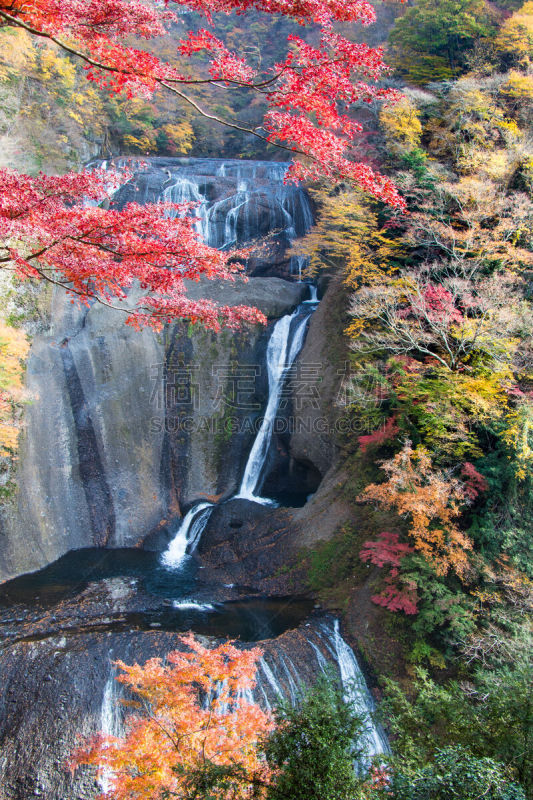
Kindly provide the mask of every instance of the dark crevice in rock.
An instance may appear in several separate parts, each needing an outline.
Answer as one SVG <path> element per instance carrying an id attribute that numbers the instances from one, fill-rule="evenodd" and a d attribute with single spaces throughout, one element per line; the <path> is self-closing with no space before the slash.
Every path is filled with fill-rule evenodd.
<path id="1" fill-rule="evenodd" d="M 105 546 L 109 541 L 115 529 L 115 515 L 112 497 L 106 478 L 105 470 L 100 455 L 96 435 L 84 394 L 80 378 L 67 339 L 60 346 L 65 379 L 76 429 L 79 473 L 85 494 L 92 532 L 92 541 L 95 546 Z"/>

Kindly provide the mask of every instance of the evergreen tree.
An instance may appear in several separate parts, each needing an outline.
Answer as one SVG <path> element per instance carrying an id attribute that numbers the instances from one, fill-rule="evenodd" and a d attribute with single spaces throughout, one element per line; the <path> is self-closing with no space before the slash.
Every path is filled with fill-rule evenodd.
<path id="1" fill-rule="evenodd" d="M 342 691 L 330 676 L 321 677 L 314 687 L 305 691 L 299 701 L 294 707 L 285 702 L 281 703 L 276 713 L 276 727 L 265 746 L 266 756 L 273 775 L 277 776 L 268 792 L 268 800 L 354 800 L 359 782 L 356 766 L 357 758 L 361 753 L 353 747 L 362 728 L 362 721 L 344 700 Z"/>

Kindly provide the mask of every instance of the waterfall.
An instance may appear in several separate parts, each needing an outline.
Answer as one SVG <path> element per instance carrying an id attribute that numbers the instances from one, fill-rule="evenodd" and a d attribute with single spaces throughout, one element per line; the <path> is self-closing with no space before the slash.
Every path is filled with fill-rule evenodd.
<path id="1" fill-rule="evenodd" d="M 272 669 L 266 661 L 264 657 L 262 657 L 259 663 L 259 667 L 263 672 L 269 685 L 272 690 L 274 695 L 274 699 L 281 698 L 283 697 L 283 690 L 276 678 Z M 262 686 L 258 678 L 258 686 Z M 266 697 L 266 693 L 263 688 L 263 693 Z"/>
<path id="2" fill-rule="evenodd" d="M 317 303 L 319 302 L 318 297 L 318 291 L 316 285 L 313 284 L 309 284 L 310 294 L 310 298 L 307 300 L 303 302 L 308 303 Z"/>
<path id="3" fill-rule="evenodd" d="M 113 671 L 105 684 L 100 714 L 100 732 L 106 736 L 121 737 L 124 733 L 119 703 L 119 695 L 117 682 Z M 112 772 L 108 769 L 104 769 L 98 781 L 101 790 L 103 794 L 107 794 L 112 788 Z"/>
<path id="4" fill-rule="evenodd" d="M 330 618 L 306 623 L 304 637 L 294 651 L 291 647 L 291 657 L 287 654 L 287 644 L 268 650 L 269 663 L 264 654 L 258 663 L 256 675 L 255 701 L 269 710 L 281 699 L 288 699 L 294 706 L 307 685 L 311 685 L 320 674 L 329 672 L 333 668 L 341 685 L 345 702 L 350 705 L 362 722 L 362 729 L 355 745 L 362 750 L 362 755 L 358 760 L 358 768 L 363 769 L 369 766 L 372 757 L 390 752 L 386 736 L 381 726 L 373 720 L 375 705 L 354 652 L 342 637 L 338 620 Z"/>
<path id="5" fill-rule="evenodd" d="M 274 327 L 267 346 L 267 363 L 269 394 L 263 421 L 255 439 L 249 456 L 237 498 L 251 500 L 265 505 L 273 502 L 256 494 L 262 471 L 267 455 L 284 379 L 302 347 L 308 320 L 312 310 L 302 315 L 301 305 L 290 315 L 286 315 L 279 320 Z M 294 327 L 294 331 L 291 340 L 290 335 Z"/>
<path id="6" fill-rule="evenodd" d="M 290 269 L 290 275 L 298 274 L 298 281 L 301 282 L 302 280 L 302 273 L 307 267 L 309 263 L 309 257 L 301 255 L 291 256 Z"/>
<path id="7" fill-rule="evenodd" d="M 372 715 L 375 710 L 375 704 L 366 684 L 364 677 L 356 657 L 353 651 L 341 635 L 339 621 L 335 619 L 333 625 L 333 629 L 323 626 L 322 630 L 333 654 L 338 668 L 344 692 L 344 698 L 347 703 L 351 704 L 354 710 L 360 717 L 364 725 L 361 735 L 360 743 L 364 752 L 364 765 L 368 765 L 372 757 L 379 754 L 389 752 L 389 746 L 384 731 L 372 720 Z"/>
<path id="8" fill-rule="evenodd" d="M 289 163 L 255 162 L 240 160 L 169 158 L 144 160 L 132 183 L 117 190 L 118 208 L 127 201 L 188 203 L 193 204 L 192 214 L 195 218 L 195 227 L 209 246 L 222 249 L 247 243 L 260 236 L 276 233 L 287 247 L 296 237 L 304 235 L 313 225 L 313 215 L 308 196 L 302 187 L 283 183 Z M 88 168 L 104 165 L 119 169 L 136 167 L 126 159 L 115 159 L 110 165 L 106 162 L 91 162 Z M 297 273 L 301 274 L 306 258 L 294 261 Z M 175 217 L 180 212 L 172 211 L 168 216 Z"/>
<path id="9" fill-rule="evenodd" d="M 197 602 L 193 600 L 186 599 L 184 600 L 177 600 L 173 601 L 172 606 L 177 609 L 184 611 L 191 611 L 206 612 L 215 610 L 215 605 L 208 603 L 203 603 Z"/>
<path id="10" fill-rule="evenodd" d="M 213 508 L 213 504 L 208 502 L 200 502 L 191 508 L 184 518 L 182 519 L 173 539 L 170 543 L 166 551 L 162 554 L 161 559 L 162 564 L 175 569 L 180 567 L 188 551 L 191 552 L 195 549 L 211 514 Z"/>
<path id="11" fill-rule="evenodd" d="M 178 176 L 176 182 L 164 189 L 162 197 L 163 202 L 170 202 L 178 204 L 193 204 L 192 212 L 196 220 L 195 225 L 197 232 L 201 234 L 204 240 L 208 241 L 208 224 L 205 214 L 206 203 L 205 198 L 200 192 L 198 186 L 191 180 L 183 176 Z M 170 218 L 175 218 L 179 212 L 172 210 L 168 214 Z M 180 212 L 180 216 L 184 216 L 191 213 L 190 211 Z"/>

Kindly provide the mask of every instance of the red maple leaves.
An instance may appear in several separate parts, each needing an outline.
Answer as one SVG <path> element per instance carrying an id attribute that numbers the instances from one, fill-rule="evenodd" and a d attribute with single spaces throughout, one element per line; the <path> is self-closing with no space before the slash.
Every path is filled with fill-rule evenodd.
<path id="1" fill-rule="evenodd" d="M 294 158 L 285 180 L 325 179 L 330 182 L 350 181 L 394 208 L 406 208 L 393 182 L 366 164 L 351 160 L 353 138 L 362 128 L 348 113 L 352 103 L 382 99 L 394 102 L 398 93 L 375 85 L 387 69 L 381 49 L 354 43 L 332 30 L 333 21 L 356 21 L 366 25 L 375 20 L 374 8 L 363 0 L 172 0 L 180 8 L 201 12 L 210 24 L 213 13 L 242 13 L 251 8 L 270 14 L 281 14 L 305 25 L 321 26 L 317 46 L 291 35 L 286 59 L 269 67 L 253 68 L 242 55 L 231 51 L 205 27 L 177 41 L 177 50 L 182 61 L 204 53 L 207 63 L 195 61 L 191 74 L 127 43 L 130 36 L 150 38 L 164 34 L 166 24 L 180 20 L 169 7 L 119 0 L 0 0 L 0 23 L 22 28 L 38 37 L 47 38 L 83 61 L 88 78 L 109 92 L 148 96 L 160 87 L 175 94 L 205 117 L 256 136 L 287 150 Z M 136 280 L 152 295 L 128 317 L 131 322 L 158 324 L 176 315 L 199 321 L 216 330 L 222 318 L 231 324 L 261 319 L 256 311 L 218 309 L 214 304 L 186 302 L 182 278 L 231 277 L 237 271 L 228 254 L 210 253 L 186 218 L 166 220 L 164 207 L 130 206 L 120 212 L 79 206 L 84 194 L 96 202 L 102 199 L 104 185 L 99 177 L 30 178 L 1 170 L 0 189 L 9 195 L 0 208 L 0 264 L 13 263 L 19 275 L 51 278 L 55 270 L 59 275 L 57 282 L 86 297 L 124 298 L 124 290 Z M 204 84 L 261 93 L 269 105 L 262 128 L 243 125 L 204 110 L 188 88 Z"/>
<path id="2" fill-rule="evenodd" d="M 414 552 L 414 548 L 407 544 L 400 542 L 398 534 L 386 532 L 381 532 L 377 541 L 366 541 L 360 553 L 360 557 L 363 562 L 369 562 L 381 568 L 387 566 L 391 569 L 385 579 L 385 587 L 380 593 L 371 597 L 373 602 L 394 612 L 401 611 L 411 616 L 418 612 L 417 601 L 416 584 L 412 581 L 407 580 L 401 576 L 400 571 L 401 562 L 406 555 Z"/>
<path id="3" fill-rule="evenodd" d="M 158 328 L 165 322 L 181 317 L 218 331 L 223 323 L 232 328 L 245 321 L 253 323 L 266 321 L 263 315 L 254 308 L 221 306 L 209 300 L 192 301 L 187 298 L 184 280 L 205 278 L 233 280 L 242 270 L 242 265 L 235 262 L 236 251 L 221 252 L 205 245 L 196 229 L 192 216 L 168 217 L 168 210 L 186 211 L 186 207 L 167 203 L 146 205 L 130 204 L 120 211 L 96 205 L 127 175 L 118 176 L 102 171 L 53 177 L 41 175 L 34 178 L 3 169 L 0 173 L 0 242 L 0 264 L 12 264 L 20 278 L 41 278 L 63 287 L 86 301 L 93 299 L 112 305 L 126 299 L 127 290 L 136 282 L 144 292 L 134 307 L 119 306 L 126 315 L 126 321 L 138 327 L 145 324 Z"/>
<path id="4" fill-rule="evenodd" d="M 469 462 L 465 462 L 462 467 L 461 471 L 461 475 L 463 482 L 464 491 L 466 498 L 472 502 L 482 493 L 486 492 L 489 487 L 488 483 L 484 476 Z"/>
<path id="5" fill-rule="evenodd" d="M 370 434 L 358 437 L 358 441 L 360 446 L 361 452 L 364 454 L 369 446 L 378 446 L 394 438 L 399 432 L 399 428 L 396 422 L 396 416 L 394 415 L 388 419 L 384 425 Z"/>

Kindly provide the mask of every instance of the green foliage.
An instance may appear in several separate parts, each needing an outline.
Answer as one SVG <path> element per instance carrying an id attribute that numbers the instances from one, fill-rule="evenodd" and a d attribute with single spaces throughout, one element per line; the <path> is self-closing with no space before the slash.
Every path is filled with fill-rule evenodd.
<path id="1" fill-rule="evenodd" d="M 465 638 L 475 629 L 474 604 L 471 597 L 465 593 L 457 579 L 452 576 L 437 576 L 435 572 L 424 558 L 415 554 L 405 558 L 402 563 L 402 578 L 406 581 L 412 581 L 416 586 L 418 613 L 412 620 L 411 629 L 418 640 L 431 640 L 440 648 L 445 648 L 449 656 L 451 652 L 451 644 Z"/>
<path id="2" fill-rule="evenodd" d="M 363 722 L 343 699 L 343 692 L 331 677 L 322 676 L 314 687 L 305 691 L 296 706 L 282 701 L 275 714 L 277 726 L 265 745 L 266 757 L 270 767 L 278 773 L 273 786 L 268 791 L 267 800 L 353 800 L 359 781 L 354 762 L 358 754 L 354 750 L 354 743 L 362 729 Z"/>
<path id="3" fill-rule="evenodd" d="M 531 633 L 528 623 L 519 622 L 510 629 L 491 627 L 486 637 L 476 638 L 465 646 L 465 655 L 476 665 L 469 681 L 464 683 L 452 680 L 442 686 L 430 678 L 426 670 L 419 668 L 409 696 L 395 683 L 387 681 L 387 695 L 382 712 L 394 737 L 394 751 L 410 768 L 419 769 L 431 762 L 439 748 L 458 745 L 468 748 L 478 758 L 487 757 L 503 763 L 515 780 L 519 781 L 528 793 L 533 792 L 533 706 L 530 689 L 533 676 L 531 656 Z"/>
<path id="4" fill-rule="evenodd" d="M 499 441 L 493 450 L 476 462 L 476 466 L 486 478 L 489 488 L 470 515 L 469 534 L 485 557 L 492 561 L 502 552 L 510 555 L 513 565 L 533 579 L 533 544 L 531 534 L 531 520 L 533 516 L 533 481 L 530 474 L 524 480 L 517 480 L 514 460 L 503 443 Z"/>
<path id="5" fill-rule="evenodd" d="M 400 161 L 401 165 L 411 173 L 412 173 L 419 187 L 428 190 L 435 190 L 436 176 L 429 166 L 427 153 L 421 147 L 415 147 L 409 151 L 401 154 Z"/>
<path id="6" fill-rule="evenodd" d="M 436 366 L 421 367 L 415 371 L 409 371 L 392 358 L 389 362 L 391 375 L 391 406 L 403 427 L 415 440 L 423 443 L 436 457 L 436 462 L 455 463 L 480 457 L 483 453 L 480 438 L 492 422 L 500 419 L 507 402 L 504 387 L 504 377 L 497 372 L 483 369 L 466 373 L 454 373 Z"/>
<path id="7" fill-rule="evenodd" d="M 390 36 L 393 54 L 393 61 L 398 73 L 412 83 L 419 84 L 449 79 L 459 74 L 465 63 L 465 56 L 478 39 L 492 35 L 494 31 L 489 10 L 484 0 L 416 0 L 415 4 L 409 8 L 403 16 L 398 19 Z"/>
<path id="8" fill-rule="evenodd" d="M 394 800 L 465 800 L 526 800 L 522 787 L 510 782 L 505 770 L 501 764 L 487 757 L 475 757 L 463 746 L 454 746 L 435 751 L 434 761 L 420 768 L 402 770 L 401 765 L 394 771 L 392 784 L 390 790 Z"/>

